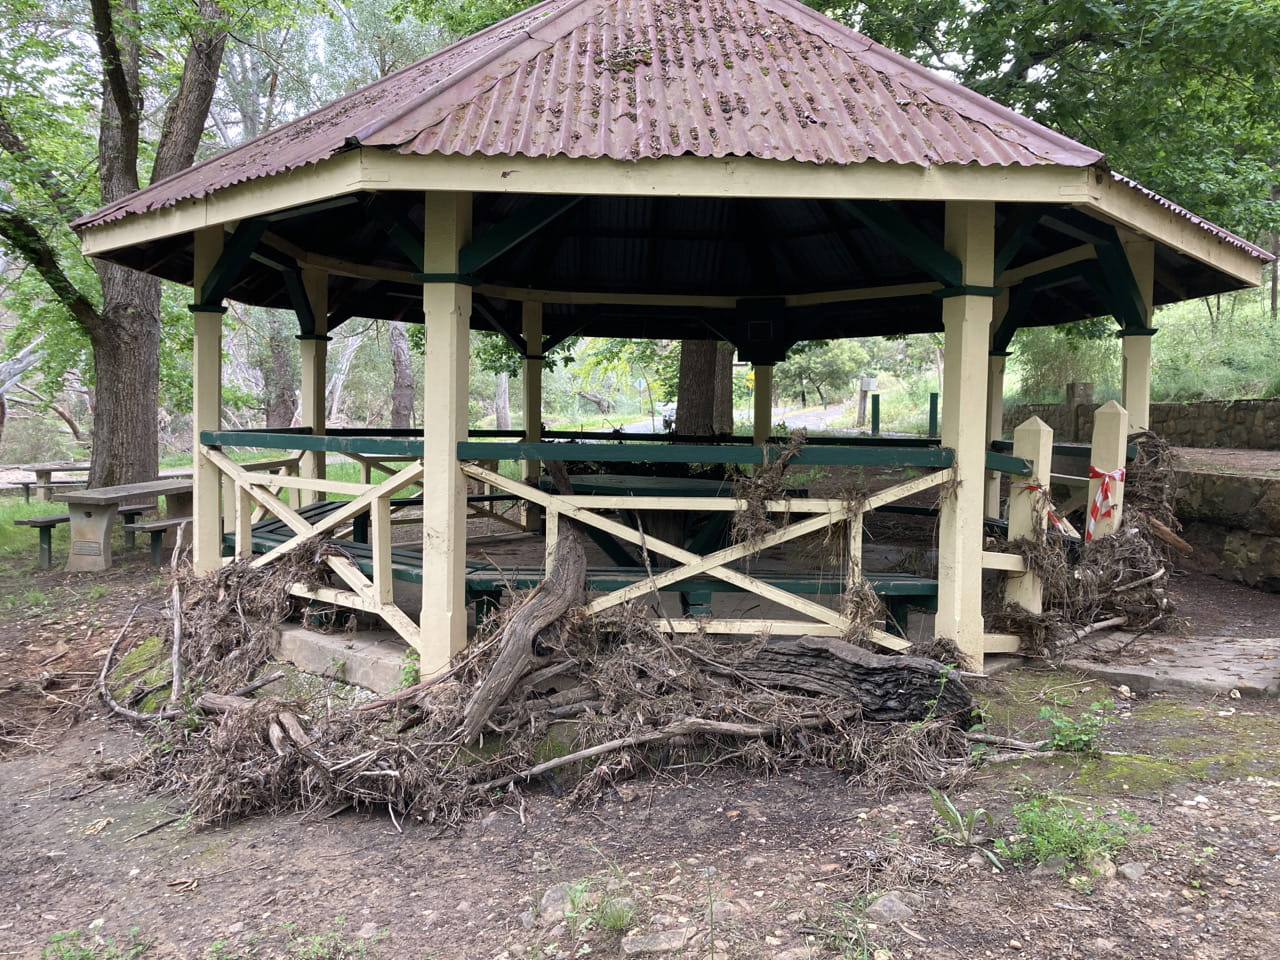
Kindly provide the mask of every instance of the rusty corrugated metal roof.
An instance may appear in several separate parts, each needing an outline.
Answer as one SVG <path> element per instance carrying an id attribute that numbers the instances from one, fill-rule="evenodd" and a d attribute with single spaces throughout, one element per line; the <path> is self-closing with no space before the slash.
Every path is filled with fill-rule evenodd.
<path id="1" fill-rule="evenodd" d="M 84 228 L 196 198 L 228 186 L 305 167 L 357 146 L 383 147 L 409 154 L 562 156 L 626 160 L 689 154 L 708 157 L 744 156 L 802 162 L 850 164 L 872 161 L 926 165 L 945 164 L 1089 166 L 1102 155 L 945 79 L 793 0 L 548 0 L 299 119 L 82 218 L 73 225 Z"/>

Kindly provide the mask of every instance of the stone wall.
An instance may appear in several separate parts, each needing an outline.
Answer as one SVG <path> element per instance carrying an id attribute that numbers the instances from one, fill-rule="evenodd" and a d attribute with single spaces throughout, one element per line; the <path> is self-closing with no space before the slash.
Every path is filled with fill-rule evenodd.
<path id="1" fill-rule="evenodd" d="M 1151 405 L 1151 430 L 1175 446 L 1257 449 L 1280 449 L 1280 399 L 1253 399 L 1230 401 L 1202 401 L 1182 403 L 1156 403 Z M 1006 409 L 1004 417 L 1004 436 L 1011 437 L 1013 428 L 1034 414 L 1054 428 L 1055 439 L 1087 442 L 1092 430 L 1093 406 L 1078 405 L 1071 409 L 1065 404 L 1012 405 Z"/>
<path id="2" fill-rule="evenodd" d="M 1178 471 L 1177 513 L 1184 526 L 1183 537 L 1197 549 L 1192 563 L 1218 575 L 1270 592 L 1280 592 L 1280 479 L 1186 471 Z"/>

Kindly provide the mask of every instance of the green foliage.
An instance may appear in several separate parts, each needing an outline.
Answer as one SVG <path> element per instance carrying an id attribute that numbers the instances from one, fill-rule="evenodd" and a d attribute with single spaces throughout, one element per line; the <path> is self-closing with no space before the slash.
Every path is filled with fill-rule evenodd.
<path id="1" fill-rule="evenodd" d="M 1160 332 L 1153 339 L 1152 400 L 1166 402 L 1280 396 L 1280 368 L 1274 352 L 1275 324 L 1269 314 L 1268 290 L 1255 289 L 1173 305 L 1158 310 L 1154 323 Z"/>
<path id="2" fill-rule="evenodd" d="M 134 960 L 148 955 L 152 946 L 152 941 L 140 938 L 137 928 L 131 930 L 126 942 L 117 945 L 112 938 L 75 930 L 59 932 L 51 935 L 40 955 L 43 960 Z"/>
<path id="3" fill-rule="evenodd" d="M 1276 227 L 1280 206 L 1268 200 L 1275 177 L 1280 116 L 1274 106 L 1280 93 L 1280 72 L 1275 70 L 1274 51 L 1280 48 L 1280 0 L 1136 0 L 1122 4 L 1080 0 L 1023 4 L 1009 0 L 969 3 L 958 0 L 880 0 L 875 3 L 838 0 L 809 0 L 810 5 L 1021 113 L 1104 152 L 1109 165 L 1198 213 L 1250 237 Z"/>
<path id="4" fill-rule="evenodd" d="M 1075 868 L 1081 868 L 1094 875 L 1102 858 L 1110 858 L 1134 837 L 1148 831 L 1150 826 L 1140 823 L 1134 813 L 1123 810 L 1113 813 L 1096 808 L 1085 810 L 1056 798 L 1041 796 L 1015 805 L 1012 810 L 1019 832 L 1011 837 L 996 840 L 996 849 L 1000 856 L 1013 863 L 1044 863 L 1061 858 L 1064 874 Z"/>
<path id="5" fill-rule="evenodd" d="M 1119 391 L 1121 351 L 1112 334 L 1117 327 L 1105 317 L 1100 322 L 1091 321 L 1054 328 L 1046 327 L 1021 329 L 1015 336 L 1010 364 L 1010 380 L 1018 384 L 1016 400 L 1029 403 L 1062 402 L 1064 384 L 1072 382 L 1091 382 L 1095 384 L 1095 400 Z"/>
<path id="6" fill-rule="evenodd" d="M 865 369 L 870 358 L 858 339 L 827 340 L 802 342 L 790 350 L 787 359 L 775 367 L 774 378 L 775 389 L 780 396 L 799 399 L 807 405 L 816 398 L 825 405 L 830 398 L 848 394 L 854 379 Z"/>
<path id="7" fill-rule="evenodd" d="M 934 809 L 943 822 L 946 829 L 934 837 L 934 842 L 948 842 L 956 846 L 971 847 L 979 850 L 999 869 L 1001 865 L 996 855 L 982 846 L 995 828 L 994 817 L 983 807 L 974 807 L 961 811 L 947 794 L 930 787 L 929 791 Z M 980 824 L 985 824 L 988 832 L 984 834 L 980 830 Z"/>
<path id="8" fill-rule="evenodd" d="M 822 917 L 815 925 L 815 931 L 826 947 L 842 960 L 872 960 L 880 955 L 880 947 L 871 936 L 865 916 L 866 900 L 848 901 L 835 900 L 827 903 Z"/>
<path id="9" fill-rule="evenodd" d="M 398 689 L 404 689 L 415 686 L 421 680 L 420 655 L 415 647 L 409 647 L 401 659 L 400 673 Z"/>
<path id="10" fill-rule="evenodd" d="M 1046 705 L 1042 707 L 1039 716 L 1049 724 L 1050 730 L 1044 749 L 1091 754 L 1096 754 L 1100 749 L 1103 727 L 1113 719 L 1107 713 L 1115 708 L 1114 701 L 1108 699 L 1092 703 L 1075 718 L 1065 715 L 1058 705 Z"/>

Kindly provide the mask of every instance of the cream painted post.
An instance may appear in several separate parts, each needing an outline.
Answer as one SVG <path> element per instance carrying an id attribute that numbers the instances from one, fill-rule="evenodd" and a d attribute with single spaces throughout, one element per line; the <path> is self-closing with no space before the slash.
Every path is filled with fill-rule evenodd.
<path id="1" fill-rule="evenodd" d="M 1146 330 L 1122 331 L 1119 335 L 1122 340 L 1122 399 L 1129 418 L 1129 430 L 1135 431 L 1148 429 L 1150 425 L 1151 337 L 1156 331 L 1151 327 L 1153 313 L 1155 241 L 1142 240 L 1125 243 L 1124 249 L 1143 301 Z"/>
<path id="2" fill-rule="evenodd" d="M 1033 470 L 1029 477 L 1014 479 L 1011 483 L 1009 498 L 1008 535 L 1010 541 L 1034 540 L 1045 527 L 1049 505 L 1047 498 L 1049 488 L 1053 446 L 1053 430 L 1043 421 L 1034 415 L 1014 430 L 1013 455 L 1030 461 Z M 1043 613 L 1042 581 L 1033 572 L 1006 574 L 1005 599 L 1020 606 L 1033 616 Z"/>
<path id="3" fill-rule="evenodd" d="M 935 621 L 935 635 L 953 640 L 975 668 L 981 669 L 984 654 L 982 600 L 983 509 L 985 496 L 986 385 L 988 348 L 993 310 L 993 298 L 981 290 L 945 297 L 942 312 L 944 328 L 944 368 L 942 445 L 954 451 L 956 485 L 941 497 L 938 547 L 938 609 Z M 961 261 L 964 288 L 992 288 L 994 267 L 994 205 L 987 202 L 946 202 L 945 248 Z"/>
<path id="4" fill-rule="evenodd" d="M 761 364 L 753 366 L 754 380 L 753 413 L 753 444 L 762 445 L 767 442 L 772 431 L 772 387 L 774 367 L 772 364 Z"/>
<path id="5" fill-rule="evenodd" d="M 1106 517 L 1099 517 L 1090 534 L 1090 518 L 1103 478 L 1091 476 L 1093 472 L 1115 474 L 1126 466 L 1128 429 L 1128 412 L 1113 399 L 1095 411 L 1090 460 L 1091 474 L 1086 505 L 1086 539 L 1095 539 L 1115 532 L 1121 520 L 1124 488 L 1124 481 L 1112 476 L 1108 482 L 1111 513 Z"/>
<path id="6" fill-rule="evenodd" d="M 466 520 L 466 481 L 457 459 L 457 444 L 467 437 L 470 287 L 456 281 L 459 250 L 470 239 L 472 198 L 469 192 L 425 192 L 423 305 L 425 317 L 423 449 L 423 535 L 421 633 L 419 648 L 423 676 L 430 676 L 445 669 L 453 655 L 466 646 L 467 614 L 465 603 Z"/>
<path id="7" fill-rule="evenodd" d="M 202 303 L 204 282 L 223 251 L 224 229 L 219 225 L 196 230 L 194 237 L 193 306 L 213 308 L 193 311 L 193 489 L 192 564 L 196 574 L 209 574 L 221 565 L 222 526 L 221 513 L 221 473 L 205 454 L 200 441 L 200 432 L 206 430 L 219 430 L 221 426 L 221 349 L 222 315 L 226 310 L 219 305 Z"/>
<path id="8" fill-rule="evenodd" d="M 525 300 L 522 304 L 522 331 L 528 353 L 522 364 L 523 392 L 524 442 L 539 442 L 542 438 L 542 383 L 544 367 L 544 359 L 542 354 L 543 336 L 542 302 Z M 523 504 L 523 528 L 528 531 L 538 528 L 542 522 L 542 510 L 526 500 Z M 526 482 L 538 483 L 542 463 L 538 460 L 524 460 L 523 465 L 523 476 Z"/>
<path id="9" fill-rule="evenodd" d="M 988 448 L 993 441 L 1003 438 L 1003 400 L 1004 378 L 1008 352 L 990 351 L 988 355 L 987 406 L 987 432 L 986 437 Z M 1001 471 L 992 470 L 987 472 L 985 496 L 985 514 L 989 517 L 1000 517 Z"/>
<path id="10" fill-rule="evenodd" d="M 314 328 L 311 334 L 299 334 L 301 387 L 300 423 L 317 435 L 324 435 L 326 421 L 327 349 L 330 338 L 327 334 L 328 310 L 327 295 L 329 275 L 313 267 L 304 267 L 302 271 L 303 286 L 314 317 Z M 303 451 L 299 464 L 299 476 L 311 478 L 324 478 L 326 458 L 324 451 Z M 317 491 L 300 490 L 296 492 L 298 505 L 306 505 L 317 501 L 321 497 Z"/>

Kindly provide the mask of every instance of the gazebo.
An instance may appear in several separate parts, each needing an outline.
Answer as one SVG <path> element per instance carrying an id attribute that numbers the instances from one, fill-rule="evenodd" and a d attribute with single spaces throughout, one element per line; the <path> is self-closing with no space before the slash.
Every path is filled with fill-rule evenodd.
<path id="1" fill-rule="evenodd" d="M 267 565 L 310 537 L 353 524 L 369 529 L 361 550 L 327 557 L 337 586 L 294 586 L 295 593 L 378 614 L 420 652 L 424 673 L 442 669 L 467 639 L 467 476 L 482 479 L 547 511 L 549 541 L 558 516 L 573 516 L 634 543 L 637 532 L 603 514 L 618 498 L 564 497 L 510 481 L 476 461 L 520 459 L 531 477 L 538 461 L 572 456 L 542 441 L 539 409 L 542 356 L 570 335 L 729 341 L 757 373 L 756 445 L 620 447 L 609 457 L 759 463 L 766 457 L 770 371 L 801 340 L 932 332 L 946 336 L 941 442 L 924 448 L 830 447 L 804 451 L 813 463 L 893 463 L 933 472 L 897 485 L 889 499 L 953 481 L 939 511 L 936 630 L 976 660 L 1012 641 L 985 634 L 981 606 L 983 564 L 1017 572 L 1017 562 L 983 554 L 983 518 L 993 505 L 989 469 L 1030 476 L 1036 465 L 989 451 L 1000 433 L 1003 366 L 1017 329 L 1113 315 L 1124 356 L 1123 406 L 1134 429 L 1147 426 L 1153 307 L 1258 284 L 1267 253 L 1109 170 L 1100 154 L 948 81 L 792 0 L 698 0 L 662 5 L 636 0 L 548 0 L 367 87 L 76 221 L 84 251 L 194 288 L 195 569 L 213 571 L 229 553 Z M 331 332 L 353 317 L 426 324 L 422 432 L 325 430 L 325 348 Z M 221 303 L 226 299 L 296 311 L 303 371 L 302 429 L 229 433 L 220 427 Z M 525 432 L 518 444 L 474 443 L 467 436 L 469 330 L 501 332 L 524 356 Z M 842 631 L 839 612 L 735 567 L 734 547 L 695 556 L 679 544 L 649 542 L 679 565 L 662 585 L 701 575 L 782 602 L 804 620 L 718 624 L 727 630 Z M 799 509 L 806 531 L 839 524 L 849 541 L 848 578 L 857 578 L 862 505 L 814 499 Z M 400 550 L 389 537 L 398 494 L 421 486 L 422 552 Z M 294 477 L 236 464 L 222 450 L 235 444 L 293 451 Z M 414 569 L 423 589 L 418 620 L 394 606 L 393 578 Z M 367 467 L 361 484 L 324 479 L 326 454 L 357 456 Z M 266 539 L 254 510 L 272 515 L 276 539 Z M 700 629 L 695 618 L 666 620 L 672 629 Z M 621 585 L 612 596 L 637 596 L 645 587 Z M 732 497 L 706 507 L 733 511 Z M 663 506 L 632 497 L 637 510 Z"/>

